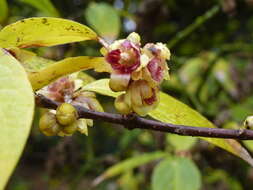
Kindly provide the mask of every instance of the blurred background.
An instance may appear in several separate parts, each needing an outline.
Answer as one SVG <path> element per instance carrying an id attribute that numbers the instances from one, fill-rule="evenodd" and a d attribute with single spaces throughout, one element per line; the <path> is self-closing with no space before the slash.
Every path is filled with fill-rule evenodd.
<path id="1" fill-rule="evenodd" d="M 143 44 L 150 42 L 163 42 L 171 49 L 172 57 L 168 64 L 170 68 L 171 80 L 163 83 L 161 88 L 165 92 L 177 98 L 198 111 L 219 127 L 236 129 L 241 125 L 246 116 L 252 114 L 253 102 L 253 0 L 211 0 L 207 1 L 199 0 L 116 0 L 99 1 L 87 0 L 8 0 L 6 5 L 5 0 L 0 0 L 0 28 L 21 19 L 30 17 L 43 16 L 59 17 L 74 20 L 89 26 L 109 42 L 119 38 L 125 38 L 130 32 L 135 31 L 141 35 Z M 47 137 L 39 132 L 37 117 L 22 157 L 8 185 L 7 190 L 84 190 L 88 189 L 101 190 L 198 190 L 249 190 L 253 189 L 253 170 L 247 163 L 225 151 L 196 138 L 139 130 L 128 131 L 119 127 L 113 129 L 113 124 L 95 121 L 94 127 L 89 129 L 89 136 L 76 134 L 71 137 L 62 138 L 58 137 Z M 41 56 L 56 60 L 71 56 L 86 55 L 99 56 L 100 45 L 94 42 L 84 42 L 48 48 L 31 49 Z M 123 165 L 115 176 L 105 180 L 95 187 L 91 186 L 95 179 L 107 169 L 129 158 L 134 158 L 132 162 Z M 159 159 L 143 164 L 157 151 L 165 152 L 175 159 L 159 165 Z M 113 105 L 113 99 L 102 96 L 97 97 L 107 112 L 115 112 Z M 249 151 L 253 153 L 253 142 L 249 141 L 241 142 Z M 88 72 L 97 79 L 108 76 L 107 75 Z M 170 188 L 165 184 L 171 179 L 175 185 Z M 192 182 L 183 187 L 186 179 Z"/>

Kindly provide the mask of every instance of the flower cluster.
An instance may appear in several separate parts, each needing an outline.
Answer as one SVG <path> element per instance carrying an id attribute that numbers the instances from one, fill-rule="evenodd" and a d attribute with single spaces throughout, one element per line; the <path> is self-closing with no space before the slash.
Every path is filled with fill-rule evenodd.
<path id="1" fill-rule="evenodd" d="M 74 76 L 70 76 L 61 78 L 56 81 L 50 85 L 41 90 L 40 92 L 49 98 L 55 101 L 62 103 L 56 110 L 49 110 L 47 109 L 40 119 L 40 129 L 45 135 L 50 136 L 58 135 L 59 136 L 71 136 L 74 132 L 78 131 L 88 136 L 88 126 L 93 126 L 93 120 L 89 119 L 79 118 L 78 120 L 78 115 L 73 105 L 76 105 L 84 107 L 87 109 L 98 111 L 103 111 L 103 109 L 99 103 L 96 99 L 95 94 L 91 92 L 87 92 L 78 90 L 82 85 L 82 80 L 76 78 L 75 74 Z"/>
<path id="2" fill-rule="evenodd" d="M 168 67 L 166 61 L 170 59 L 170 51 L 163 43 L 149 43 L 142 47 L 141 48 L 140 37 L 137 33 L 132 33 L 125 39 L 116 41 L 107 47 L 106 48 L 107 52 L 104 54 L 107 61 L 111 66 L 113 70 L 110 77 L 110 81 L 109 85 L 112 90 L 117 92 L 122 91 L 126 92 L 115 99 L 115 106 L 121 113 L 126 114 L 134 112 L 142 116 L 144 116 L 158 105 L 159 99 L 159 86 L 164 79 L 169 79 Z"/>

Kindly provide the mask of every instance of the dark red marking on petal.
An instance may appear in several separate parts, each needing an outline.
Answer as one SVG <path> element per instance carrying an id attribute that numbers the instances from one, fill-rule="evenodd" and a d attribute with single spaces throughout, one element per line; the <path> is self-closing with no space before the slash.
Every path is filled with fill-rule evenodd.
<path id="1" fill-rule="evenodd" d="M 163 73 L 162 69 L 159 65 L 160 60 L 156 58 L 153 58 L 149 63 L 147 66 L 148 69 L 151 75 L 151 76 L 155 81 L 160 82 L 163 78 Z"/>
<path id="2" fill-rule="evenodd" d="M 144 99 L 144 102 L 149 105 L 151 105 L 157 100 L 156 95 L 156 93 L 154 89 L 152 89 L 153 95 L 149 98 Z"/>

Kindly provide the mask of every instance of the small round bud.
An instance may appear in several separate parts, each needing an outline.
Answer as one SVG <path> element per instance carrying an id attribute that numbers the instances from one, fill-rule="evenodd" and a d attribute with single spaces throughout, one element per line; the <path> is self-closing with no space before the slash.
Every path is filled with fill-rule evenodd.
<path id="1" fill-rule="evenodd" d="M 75 107 L 68 103 L 64 103 L 62 104 L 57 108 L 56 113 L 56 117 L 58 122 L 62 125 L 69 125 L 76 121 L 77 117 L 77 112 L 75 108 Z"/>
<path id="2" fill-rule="evenodd" d="M 53 136 L 57 134 L 60 130 L 60 127 L 56 120 L 55 114 L 54 114 L 50 112 L 46 112 L 45 115 L 44 113 L 40 119 L 39 124 L 40 131 L 47 136 Z"/>
<path id="3" fill-rule="evenodd" d="M 62 128 L 62 132 L 66 134 L 67 135 L 72 135 L 77 129 L 77 124 L 78 123 L 74 122 L 69 125 L 65 126 Z"/>
<path id="4" fill-rule="evenodd" d="M 253 129 L 253 116 L 248 116 L 244 122 L 244 125 L 246 129 Z"/>
<path id="5" fill-rule="evenodd" d="M 115 100 L 114 104 L 116 109 L 121 113 L 123 114 L 127 114 L 131 113 L 131 108 L 125 101 L 125 94 L 121 94 L 123 95 L 118 96 Z"/>

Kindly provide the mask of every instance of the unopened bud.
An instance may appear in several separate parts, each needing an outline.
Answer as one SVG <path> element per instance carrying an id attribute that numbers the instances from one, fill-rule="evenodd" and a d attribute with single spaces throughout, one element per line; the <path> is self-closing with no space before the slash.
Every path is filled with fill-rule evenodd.
<path id="1" fill-rule="evenodd" d="M 121 113 L 123 114 L 127 114 L 131 113 L 131 108 L 125 101 L 125 94 L 123 94 L 117 97 L 114 104 L 115 104 L 115 108 Z"/>
<path id="2" fill-rule="evenodd" d="M 56 113 L 56 117 L 58 122 L 62 125 L 69 125 L 76 121 L 77 117 L 77 112 L 75 108 L 75 107 L 68 103 L 64 103 L 62 104 L 57 108 Z"/>
<path id="3" fill-rule="evenodd" d="M 248 116 L 244 122 L 244 124 L 245 128 L 249 129 L 253 129 L 253 116 Z"/>
<path id="4" fill-rule="evenodd" d="M 46 112 L 45 115 L 44 113 L 40 119 L 39 124 L 40 131 L 47 136 L 51 136 L 58 135 L 56 134 L 60 131 L 60 127 L 56 120 L 55 114 L 54 114 L 50 112 Z"/>
<path id="5" fill-rule="evenodd" d="M 66 134 L 67 135 L 72 135 L 77 129 L 77 124 L 78 123 L 74 122 L 69 125 L 63 127 L 62 132 Z"/>

